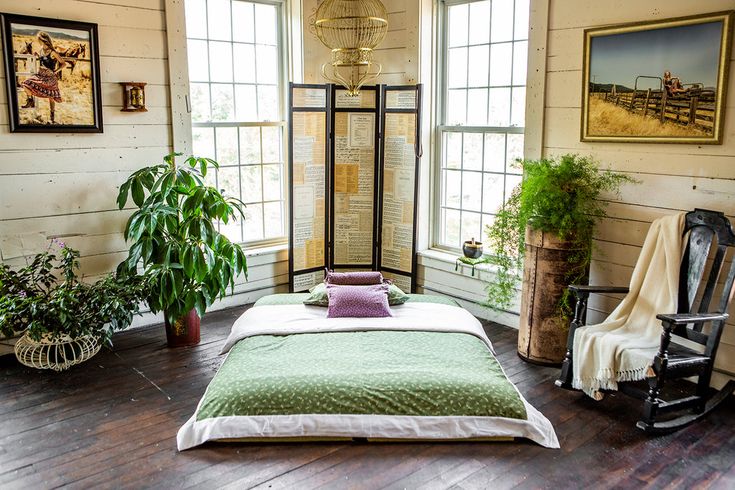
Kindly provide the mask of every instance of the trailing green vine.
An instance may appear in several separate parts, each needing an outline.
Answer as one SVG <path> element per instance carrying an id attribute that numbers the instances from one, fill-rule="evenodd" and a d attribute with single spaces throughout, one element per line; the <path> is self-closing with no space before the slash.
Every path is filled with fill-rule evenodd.
<path id="1" fill-rule="evenodd" d="M 498 266 L 496 281 L 487 285 L 488 305 L 496 309 L 508 309 L 515 296 L 515 292 L 522 278 L 526 227 L 556 234 L 563 240 L 570 242 L 572 248 L 579 251 L 569 259 L 574 265 L 567 278 L 569 284 L 585 280 L 593 249 L 592 237 L 595 225 L 606 216 L 606 202 L 599 199 L 603 192 L 619 193 L 620 187 L 625 183 L 635 183 L 634 179 L 627 175 L 600 169 L 594 158 L 570 154 L 557 158 L 517 161 L 524 174 L 523 182 L 515 187 L 499 211 L 493 223 L 487 226 L 486 231 L 494 263 Z M 566 319 L 571 315 L 570 295 L 566 290 L 559 305 L 559 314 Z"/>

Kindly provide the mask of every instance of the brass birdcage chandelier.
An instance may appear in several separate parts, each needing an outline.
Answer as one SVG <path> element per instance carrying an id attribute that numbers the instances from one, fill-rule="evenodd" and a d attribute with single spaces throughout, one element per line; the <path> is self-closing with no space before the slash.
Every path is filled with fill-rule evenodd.
<path id="1" fill-rule="evenodd" d="M 322 64 L 322 74 L 326 79 L 344 86 L 350 95 L 355 96 L 366 82 L 376 78 L 382 72 L 382 65 L 373 60 L 373 51 L 384 39 L 388 29 L 387 12 L 380 0 L 324 0 L 316 10 L 313 26 L 316 35 L 321 42 L 331 50 L 331 62 Z"/>

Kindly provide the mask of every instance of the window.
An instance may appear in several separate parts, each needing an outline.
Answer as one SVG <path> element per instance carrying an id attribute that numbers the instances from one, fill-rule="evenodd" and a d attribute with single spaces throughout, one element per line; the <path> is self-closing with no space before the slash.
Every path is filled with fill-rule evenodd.
<path id="1" fill-rule="evenodd" d="M 214 158 L 221 165 L 218 171 L 206 177 L 210 184 L 245 202 L 245 220 L 227 224 L 219 223 L 220 231 L 233 241 L 249 243 L 282 240 L 284 236 L 284 130 L 286 126 L 283 107 L 285 50 L 282 45 L 283 20 L 282 7 L 279 3 L 262 3 L 237 0 L 186 0 L 185 4 L 192 127 L 193 154 Z"/>
<path id="2" fill-rule="evenodd" d="M 459 248 L 465 239 L 483 240 L 485 226 L 491 223 L 496 212 L 515 185 L 521 181 L 521 170 L 512 166 L 516 158 L 523 158 L 526 69 L 527 65 L 529 0 L 507 0 L 459 1 L 445 0 L 442 5 L 442 53 L 437 134 L 437 169 L 435 245 L 446 248 Z"/>

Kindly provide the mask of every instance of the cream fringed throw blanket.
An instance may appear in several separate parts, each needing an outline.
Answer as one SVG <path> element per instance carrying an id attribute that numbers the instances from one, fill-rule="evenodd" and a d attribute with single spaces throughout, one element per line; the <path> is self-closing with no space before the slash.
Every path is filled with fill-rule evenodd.
<path id="1" fill-rule="evenodd" d="M 629 293 L 603 323 L 578 328 L 575 333 L 573 348 L 573 386 L 597 400 L 603 398 L 600 389 L 617 390 L 617 382 L 645 379 L 651 361 L 634 361 L 634 356 L 622 356 L 625 349 L 644 349 L 657 347 L 660 341 L 661 323 L 655 318 L 658 313 L 676 313 L 677 306 L 679 270 L 682 253 L 682 235 L 685 213 L 680 213 L 655 220 L 650 227 L 631 278 Z"/>

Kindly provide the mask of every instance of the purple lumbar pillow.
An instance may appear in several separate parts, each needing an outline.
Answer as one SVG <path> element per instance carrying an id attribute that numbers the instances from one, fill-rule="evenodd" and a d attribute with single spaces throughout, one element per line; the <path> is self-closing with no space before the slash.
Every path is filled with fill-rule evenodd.
<path id="1" fill-rule="evenodd" d="M 341 272 L 336 272 L 327 270 L 325 281 L 326 284 L 343 285 L 378 285 L 383 283 L 383 275 L 378 271 Z"/>
<path id="2" fill-rule="evenodd" d="M 327 285 L 327 292 L 329 301 L 327 318 L 355 317 L 388 317 L 392 316 L 389 305 L 388 298 L 388 285 L 361 286 L 341 285 Z"/>

